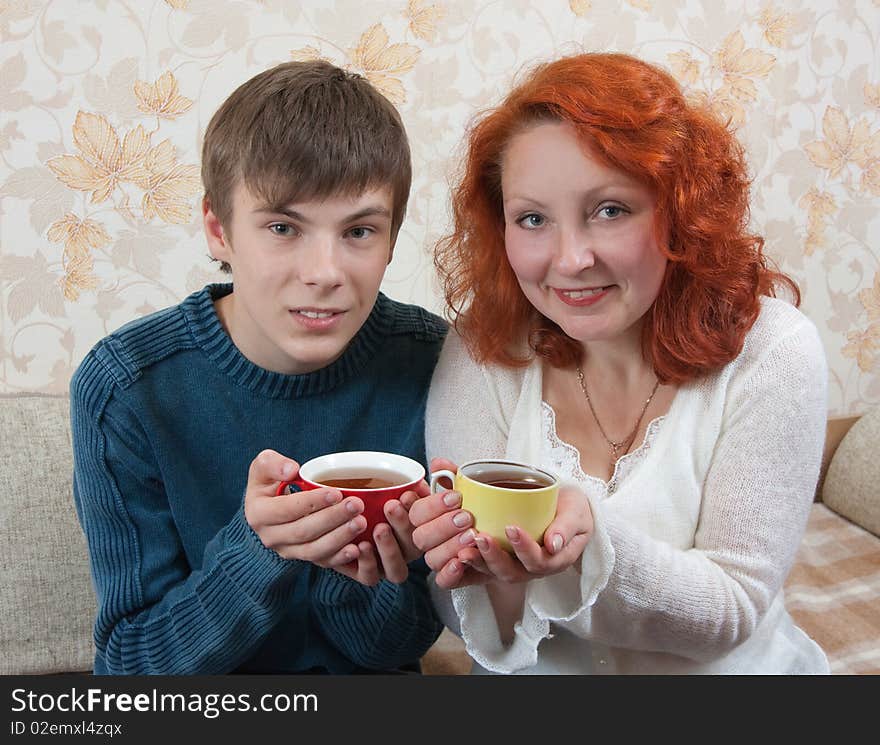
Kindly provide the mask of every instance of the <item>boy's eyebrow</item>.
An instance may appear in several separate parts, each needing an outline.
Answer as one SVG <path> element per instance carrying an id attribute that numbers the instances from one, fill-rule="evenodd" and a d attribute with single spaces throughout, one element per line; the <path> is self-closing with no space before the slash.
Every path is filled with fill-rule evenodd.
<path id="1" fill-rule="evenodd" d="M 381 205 L 368 205 L 343 218 L 343 222 L 350 222 L 374 216 L 384 217 L 391 219 L 391 213 L 389 209 Z M 286 216 L 293 220 L 301 222 L 308 223 L 309 221 L 307 217 L 301 213 L 287 207 L 278 207 L 267 205 L 254 210 L 255 213 L 275 214 L 281 214 Z"/>

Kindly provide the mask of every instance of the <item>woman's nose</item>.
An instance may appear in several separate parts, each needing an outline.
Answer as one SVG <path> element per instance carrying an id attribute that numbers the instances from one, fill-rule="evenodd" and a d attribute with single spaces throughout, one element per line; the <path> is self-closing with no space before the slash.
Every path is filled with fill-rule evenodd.
<path id="1" fill-rule="evenodd" d="M 556 270 L 563 274 L 574 275 L 594 265 L 596 260 L 594 250 L 587 231 L 574 229 L 561 232 L 555 258 Z"/>

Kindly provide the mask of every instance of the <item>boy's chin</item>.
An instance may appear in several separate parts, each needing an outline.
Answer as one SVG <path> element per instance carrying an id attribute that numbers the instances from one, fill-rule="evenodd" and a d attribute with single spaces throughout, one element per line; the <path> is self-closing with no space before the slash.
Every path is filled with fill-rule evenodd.
<path id="1" fill-rule="evenodd" d="M 305 374 L 319 370 L 332 364 L 341 357 L 352 340 L 335 338 L 331 341 L 330 339 L 312 342 L 297 344 L 295 348 L 287 350 L 291 370 L 295 371 L 295 374 Z"/>

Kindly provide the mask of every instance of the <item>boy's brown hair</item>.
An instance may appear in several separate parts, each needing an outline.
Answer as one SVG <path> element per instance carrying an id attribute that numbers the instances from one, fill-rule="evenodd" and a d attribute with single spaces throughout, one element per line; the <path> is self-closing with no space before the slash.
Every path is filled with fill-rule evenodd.
<path id="1" fill-rule="evenodd" d="M 282 207 L 296 201 L 326 198 L 332 195 L 356 196 L 371 187 L 389 185 L 393 192 L 392 238 L 394 242 L 405 214 L 411 182 L 411 164 L 409 144 L 401 118 L 394 106 L 360 75 L 349 73 L 325 61 L 282 63 L 246 81 L 230 95 L 213 116 L 203 137 L 201 173 L 206 199 L 223 226 L 228 228 L 232 214 L 232 193 L 240 182 L 272 207 Z M 230 271 L 229 265 L 222 261 L 221 270 Z"/>

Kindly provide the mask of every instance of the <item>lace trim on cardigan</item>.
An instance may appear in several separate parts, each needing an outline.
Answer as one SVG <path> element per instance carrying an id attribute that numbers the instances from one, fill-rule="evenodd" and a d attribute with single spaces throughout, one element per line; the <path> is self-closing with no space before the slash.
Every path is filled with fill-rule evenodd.
<path id="1" fill-rule="evenodd" d="M 562 478 L 572 478 L 589 490 L 590 496 L 600 499 L 613 494 L 619 484 L 647 455 L 665 416 L 657 417 L 649 423 L 644 440 L 637 449 L 621 457 L 618 461 L 609 481 L 588 474 L 583 471 L 580 464 L 580 454 L 576 447 L 560 439 L 556 430 L 556 419 L 555 410 L 547 402 L 541 401 L 542 434 L 542 461 Z"/>

